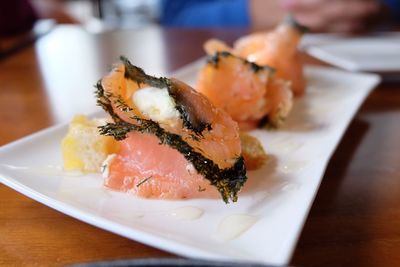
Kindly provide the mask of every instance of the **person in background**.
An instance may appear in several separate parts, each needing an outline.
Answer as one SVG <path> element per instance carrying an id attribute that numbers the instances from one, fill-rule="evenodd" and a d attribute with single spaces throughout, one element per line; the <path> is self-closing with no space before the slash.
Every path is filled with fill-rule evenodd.
<path id="1" fill-rule="evenodd" d="M 383 23 L 396 23 L 396 19 L 400 18 L 400 0 L 334 0 L 282 0 L 281 3 L 283 8 L 294 15 L 297 20 L 314 31 L 325 32 L 356 32 L 363 31 L 369 28 Z"/>
<path id="2" fill-rule="evenodd" d="M 281 21 L 287 13 L 291 13 L 298 22 L 308 27 L 311 31 L 324 32 L 352 32 L 364 30 L 379 16 L 399 26 L 400 14 L 400 0 L 265 0 L 160 0 L 160 24 L 164 26 L 195 27 L 251 27 L 255 29 L 264 29 L 271 28 Z M 2 0 L 0 4 L 0 37 L 16 35 L 30 30 L 38 18 L 51 18 L 60 23 L 80 23 L 73 16 L 64 10 L 60 0 Z"/>
<path id="3" fill-rule="evenodd" d="M 287 13 L 291 13 L 298 22 L 308 27 L 311 31 L 324 32 L 352 32 L 364 30 L 370 23 L 371 19 L 376 19 L 379 15 L 388 17 L 390 15 L 393 22 L 400 17 L 400 0 L 387 0 L 383 1 L 373 0 L 262 0 L 161 0 L 161 14 L 160 23 L 165 26 L 208 27 L 218 26 L 223 27 L 235 26 L 236 27 L 251 27 L 256 29 L 271 28 L 281 21 Z"/>

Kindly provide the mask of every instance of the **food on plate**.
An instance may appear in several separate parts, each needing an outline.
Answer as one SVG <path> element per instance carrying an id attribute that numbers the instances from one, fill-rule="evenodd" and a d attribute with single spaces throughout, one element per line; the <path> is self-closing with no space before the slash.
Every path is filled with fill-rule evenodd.
<path id="1" fill-rule="evenodd" d="M 305 82 L 303 72 L 303 65 L 301 57 L 298 50 L 298 46 L 302 36 L 305 32 L 305 28 L 294 21 L 294 20 L 290 18 L 279 24 L 275 30 L 268 32 L 251 34 L 237 40 L 234 45 L 234 49 L 239 56 L 247 58 L 250 61 L 255 62 L 261 65 L 268 65 L 275 68 L 277 77 L 288 80 L 292 82 L 292 89 L 295 95 L 299 96 L 303 94 L 305 90 Z"/>
<path id="2" fill-rule="evenodd" d="M 199 72 L 196 89 L 201 93 L 208 97 L 211 102 L 218 107 L 222 108 L 229 113 L 234 120 L 238 122 L 241 130 L 247 130 L 255 128 L 267 122 L 271 125 L 278 126 L 283 122 L 288 115 L 292 107 L 292 93 L 289 82 L 275 77 L 275 70 L 267 66 L 261 66 L 255 63 L 234 55 L 226 51 L 217 51 L 215 54 L 209 57 L 207 62 Z"/>
<path id="3" fill-rule="evenodd" d="M 127 191 L 142 197 L 172 199 L 222 196 L 224 201 L 236 201 L 238 193 L 246 180 L 246 168 L 253 170 L 262 166 L 267 158 L 266 154 L 258 140 L 246 134 L 239 134 L 237 123 L 223 110 L 212 105 L 208 99 L 185 84 L 175 79 L 157 78 L 147 75 L 141 69 L 134 66 L 125 58 L 121 58 L 121 62 L 96 85 L 97 102 L 109 115 L 109 119 L 90 119 L 82 115 L 75 116 L 69 126 L 69 130 L 62 142 L 62 150 L 65 170 L 78 170 L 84 172 L 102 172 L 107 187 L 121 191 Z"/>
<path id="4" fill-rule="evenodd" d="M 103 125 L 105 120 L 94 119 L 90 119 L 82 115 L 76 115 L 73 119 L 69 126 L 68 132 L 62 141 L 62 151 L 64 163 L 64 169 L 68 171 L 75 170 L 85 172 L 99 172 L 102 163 L 108 155 L 114 153 L 118 148 L 118 143 L 114 138 L 106 136 L 102 136 L 98 134 L 98 126 Z"/>
<path id="5" fill-rule="evenodd" d="M 133 65 L 125 58 L 121 57 L 121 62 L 97 84 L 97 102 L 110 116 L 112 121 L 100 127 L 100 134 L 107 136 L 112 136 L 119 141 L 119 148 L 115 153 L 108 156 L 103 166 L 106 186 L 115 190 L 128 191 L 142 197 L 174 199 L 215 196 L 219 192 L 225 202 L 237 200 L 237 194 L 247 179 L 246 170 L 241 152 L 241 147 L 238 126 L 225 111 L 212 105 L 208 99 L 187 85 L 175 79 L 158 78 L 147 75 L 143 70 Z"/>
<path id="6" fill-rule="evenodd" d="M 261 144 L 258 139 L 246 133 L 242 132 L 240 135 L 242 150 L 242 154 L 245 161 L 246 166 L 247 170 L 254 170 L 258 169 L 263 166 L 266 162 L 267 161 L 268 157 Z"/>
<path id="7" fill-rule="evenodd" d="M 90 172 L 101 172 L 105 173 L 109 160 L 115 156 L 115 152 L 119 151 L 120 147 L 120 142 L 109 136 L 103 136 L 99 134 L 98 127 L 106 124 L 106 119 L 91 119 L 83 115 L 76 115 L 69 125 L 69 129 L 67 134 L 62 141 L 62 152 L 63 156 L 64 170 L 69 171 L 80 171 L 85 173 Z M 260 168 L 267 161 L 268 157 L 261 144 L 258 139 L 243 132 L 240 135 L 242 154 L 245 164 L 247 170 L 254 170 Z"/>
<path id="8" fill-rule="evenodd" d="M 273 30 L 268 32 L 258 32 L 239 38 L 234 44 L 233 48 L 231 48 L 223 42 L 216 39 L 211 39 L 205 43 L 205 49 L 208 54 L 211 55 L 219 51 L 227 51 L 238 56 L 245 58 L 249 61 L 254 62 L 260 65 L 266 65 L 276 69 L 276 77 L 287 80 L 292 82 L 292 89 L 296 97 L 304 94 L 305 88 L 305 82 L 303 72 L 303 63 L 298 50 L 298 46 L 302 36 L 307 29 L 299 24 L 291 17 L 289 17 L 285 20 Z"/>

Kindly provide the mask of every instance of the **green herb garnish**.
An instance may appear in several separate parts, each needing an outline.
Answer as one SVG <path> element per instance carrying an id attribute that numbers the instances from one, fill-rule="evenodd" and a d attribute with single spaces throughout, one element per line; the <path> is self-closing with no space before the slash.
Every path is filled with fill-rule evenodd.
<path id="1" fill-rule="evenodd" d="M 270 66 L 264 65 L 259 65 L 253 62 L 251 62 L 244 58 L 235 55 L 227 51 L 217 51 L 216 53 L 212 55 L 207 57 L 207 63 L 211 64 L 216 68 L 218 68 L 218 65 L 221 59 L 231 57 L 236 58 L 240 60 L 245 64 L 249 65 L 251 69 L 255 74 L 259 71 L 270 71 L 271 73 L 275 73 L 276 69 Z"/>
<path id="2" fill-rule="evenodd" d="M 152 176 L 148 176 L 150 177 L 145 178 L 135 186 L 138 187 L 142 185 L 142 184 L 146 182 L 150 179 L 152 178 Z"/>

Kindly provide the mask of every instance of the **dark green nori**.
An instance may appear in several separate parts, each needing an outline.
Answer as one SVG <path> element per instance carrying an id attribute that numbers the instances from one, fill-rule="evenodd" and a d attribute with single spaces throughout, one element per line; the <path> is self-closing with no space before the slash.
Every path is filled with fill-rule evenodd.
<path id="1" fill-rule="evenodd" d="M 125 78 L 132 80 L 138 83 L 138 85 L 142 84 L 146 84 L 150 86 L 162 89 L 163 88 L 167 88 L 170 96 L 175 100 L 176 108 L 180 114 L 183 121 L 184 127 L 193 131 L 197 134 L 201 136 L 202 131 L 206 129 L 210 130 L 211 125 L 210 122 L 203 121 L 197 113 L 192 107 L 188 101 L 179 93 L 179 91 L 170 80 L 164 77 L 157 78 L 146 74 L 142 69 L 131 64 L 129 60 L 121 55 L 120 59 L 125 66 Z"/>
<path id="2" fill-rule="evenodd" d="M 120 59 L 125 66 L 125 72 L 124 77 L 128 79 L 132 80 L 136 82 L 140 85 L 141 84 L 146 84 L 151 86 L 154 87 L 162 89 L 163 88 L 169 87 L 169 81 L 167 78 L 161 77 L 159 78 L 148 75 L 142 69 L 131 64 L 129 60 L 125 57 L 121 56 Z"/>
<path id="3" fill-rule="evenodd" d="M 97 90 L 96 89 L 97 104 L 103 108 L 113 119 L 115 123 L 108 123 L 103 126 L 99 126 L 100 134 L 109 136 L 113 136 L 117 140 L 122 140 L 126 138 L 128 133 L 132 131 L 137 131 L 143 133 L 151 133 L 158 137 L 161 143 L 169 146 L 180 152 L 186 159 L 192 163 L 197 172 L 210 181 L 211 185 L 216 186 L 224 201 L 228 203 L 230 198 L 233 202 L 237 201 L 237 194 L 247 179 L 243 156 L 238 157 L 232 167 L 224 169 L 220 169 L 216 163 L 197 152 L 186 142 L 179 135 L 167 132 L 154 121 L 136 117 L 132 117 L 138 124 L 132 124 L 122 120 L 119 116 L 113 109 L 113 104 L 117 106 L 122 111 L 126 112 L 131 109 L 121 100 L 121 97 L 106 92 L 99 81 L 96 86 Z M 148 84 L 147 79 L 143 80 Z"/>
<path id="4" fill-rule="evenodd" d="M 268 125 L 270 125 L 270 120 L 267 114 L 266 116 L 265 116 L 258 122 L 257 127 L 258 128 L 262 128 Z"/>
<path id="5" fill-rule="evenodd" d="M 207 62 L 213 65 L 215 66 L 213 67 L 218 67 L 218 64 L 221 56 L 222 57 L 233 56 L 230 52 L 226 51 L 218 51 L 212 55 L 209 55 L 207 59 Z"/>
<path id="6" fill-rule="evenodd" d="M 307 27 L 299 23 L 292 15 L 289 15 L 285 17 L 284 22 L 292 26 L 296 29 L 302 34 L 306 33 L 310 30 Z"/>
<path id="7" fill-rule="evenodd" d="M 221 58 L 232 57 L 239 59 L 244 63 L 242 64 L 248 64 L 255 74 L 259 71 L 266 70 L 274 73 L 276 70 L 272 67 L 265 65 L 259 65 L 253 62 L 248 61 L 244 58 L 234 55 L 227 51 L 219 51 L 214 54 L 210 56 L 208 56 L 207 61 L 207 63 L 211 64 L 216 68 L 218 68 L 218 64 Z"/>

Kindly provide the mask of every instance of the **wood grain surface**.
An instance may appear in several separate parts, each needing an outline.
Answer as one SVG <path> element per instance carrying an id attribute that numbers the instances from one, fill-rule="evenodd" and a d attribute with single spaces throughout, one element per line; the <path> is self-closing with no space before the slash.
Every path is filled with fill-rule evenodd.
<path id="1" fill-rule="evenodd" d="M 330 162 L 290 263 L 296 266 L 400 266 L 400 84 L 382 84 L 367 99 L 350 125 Z M 92 34 L 76 26 L 59 26 L 33 44 L 0 62 L 0 146 L 55 124 L 69 121 L 75 113 L 92 110 L 94 102 L 90 102 L 93 84 L 109 70 L 111 64 L 122 54 L 132 59 L 150 73 L 168 73 L 204 55 L 201 44 L 210 37 L 217 37 L 229 42 L 246 33 L 246 30 L 235 29 L 193 30 L 150 28 Z M 0 266 L 56 266 L 87 261 L 126 258 L 161 257 L 172 257 L 176 256 L 99 229 L 65 215 L 36 202 L 0 184 Z"/>

